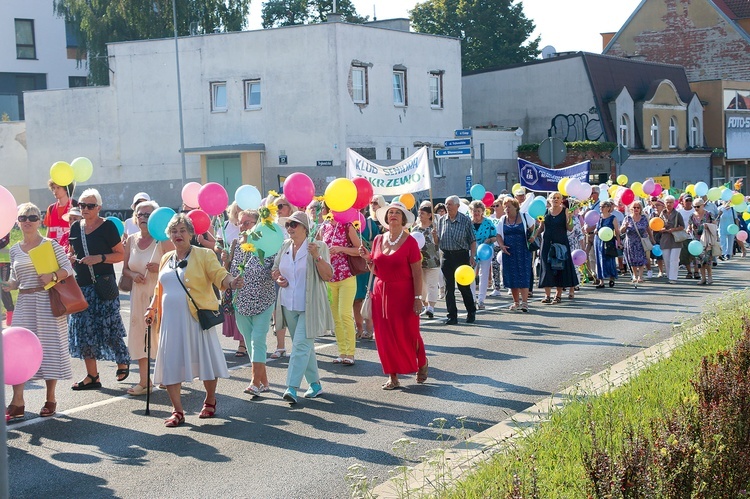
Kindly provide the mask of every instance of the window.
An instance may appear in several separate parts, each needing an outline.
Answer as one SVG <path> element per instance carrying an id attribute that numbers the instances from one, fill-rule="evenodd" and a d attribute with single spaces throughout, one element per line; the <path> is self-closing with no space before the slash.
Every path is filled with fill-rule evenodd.
<path id="1" fill-rule="evenodd" d="M 360 155 L 366 159 L 372 161 L 376 161 L 376 148 L 372 147 L 353 147 L 352 150 Z"/>
<path id="2" fill-rule="evenodd" d="M 630 142 L 629 137 L 629 119 L 627 115 L 623 114 L 620 119 L 619 130 L 619 143 L 625 147 L 628 147 Z"/>
<path id="3" fill-rule="evenodd" d="M 227 111 L 227 103 L 226 82 L 211 82 L 211 112 L 223 112 Z"/>
<path id="4" fill-rule="evenodd" d="M 393 70 L 393 101 L 395 106 L 406 106 L 408 105 L 406 89 L 406 70 Z"/>
<path id="5" fill-rule="evenodd" d="M 354 66 L 351 73 L 352 81 L 352 99 L 355 104 L 368 104 L 367 71 L 367 67 L 359 66 Z"/>
<path id="6" fill-rule="evenodd" d="M 702 143 L 700 129 L 700 124 L 698 118 L 694 117 L 691 124 L 690 135 L 690 145 L 693 147 L 698 147 L 702 146 Z"/>
<path id="7" fill-rule="evenodd" d="M 15 19 L 16 41 L 17 59 L 36 59 L 34 31 L 34 21 L 30 19 Z"/>
<path id="8" fill-rule="evenodd" d="M 651 140 L 651 148 L 660 148 L 660 139 L 659 134 L 660 136 L 659 121 L 657 116 L 653 116 L 651 120 L 650 134 Z"/>
<path id="9" fill-rule="evenodd" d="M 443 109 L 442 82 L 442 73 L 430 73 L 429 82 L 430 100 L 430 104 L 431 108 L 436 109 Z"/>
<path id="10" fill-rule="evenodd" d="M 432 163 L 433 169 L 433 176 L 437 178 L 441 178 L 445 176 L 444 172 L 443 163 L 443 159 L 434 155 L 434 151 L 433 153 Z"/>
<path id="11" fill-rule="evenodd" d="M 87 85 L 87 77 L 83 76 L 69 76 L 69 88 L 84 87 L 88 86 Z"/>
<path id="12" fill-rule="evenodd" d="M 386 160 L 391 160 L 392 158 L 392 151 L 391 147 L 386 147 Z"/>
<path id="13" fill-rule="evenodd" d="M 677 123 L 676 118 L 672 117 L 670 118 L 669 133 L 669 148 L 678 148 L 678 134 Z"/>
<path id="14" fill-rule="evenodd" d="M 261 109 L 261 79 L 244 80 L 245 106 L 245 110 Z"/>
<path id="15" fill-rule="evenodd" d="M 408 148 L 403 147 L 401 148 L 400 149 L 401 154 L 401 158 L 402 160 L 406 159 L 408 151 Z"/>

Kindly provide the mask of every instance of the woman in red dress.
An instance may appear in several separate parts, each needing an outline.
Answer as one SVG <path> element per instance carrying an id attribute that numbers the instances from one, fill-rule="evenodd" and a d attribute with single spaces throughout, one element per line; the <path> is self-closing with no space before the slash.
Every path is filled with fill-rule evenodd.
<path id="1" fill-rule="evenodd" d="M 428 364 L 423 340 L 419 330 L 419 315 L 422 309 L 421 294 L 422 280 L 421 253 L 416 241 L 405 229 L 414 222 L 414 216 L 401 202 L 395 202 L 377 210 L 377 217 L 381 224 L 389 229 L 385 234 L 377 236 L 373 242 L 371 253 L 360 245 L 359 252 L 367 261 L 375 275 L 372 299 L 372 313 L 378 353 L 384 372 L 390 379 L 381 387 L 385 390 L 392 390 L 400 387 L 398 375 L 417 373 L 416 381 L 423 384 L 427 379 Z"/>

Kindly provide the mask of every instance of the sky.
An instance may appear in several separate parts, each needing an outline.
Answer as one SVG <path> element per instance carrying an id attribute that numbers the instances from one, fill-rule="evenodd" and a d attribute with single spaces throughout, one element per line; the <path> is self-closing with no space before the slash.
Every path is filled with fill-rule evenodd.
<path id="1" fill-rule="evenodd" d="M 582 51 L 601 53 L 603 48 L 600 33 L 618 31 L 642 0 L 523 0 L 525 16 L 535 22 L 536 29 L 531 38 L 541 35 L 540 49 L 548 45 L 554 46 L 557 52 Z M 373 6 L 378 19 L 401 17 L 409 18 L 408 11 L 413 8 L 418 0 L 352 0 L 358 13 L 373 18 Z M 251 4 L 249 29 L 261 29 L 261 18 L 262 0 L 253 0 Z"/>

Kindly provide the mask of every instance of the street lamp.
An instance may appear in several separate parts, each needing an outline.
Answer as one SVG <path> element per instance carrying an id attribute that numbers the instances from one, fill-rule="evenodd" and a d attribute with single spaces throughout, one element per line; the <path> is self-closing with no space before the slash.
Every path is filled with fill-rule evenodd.
<path id="1" fill-rule="evenodd" d="M 180 138 L 181 169 L 182 181 L 183 186 L 187 183 L 184 144 L 184 131 L 183 124 L 182 101 L 181 94 L 180 71 L 179 59 L 178 38 L 177 24 L 176 7 L 176 0 L 172 0 L 173 19 L 174 33 L 177 81 L 178 107 Z"/>

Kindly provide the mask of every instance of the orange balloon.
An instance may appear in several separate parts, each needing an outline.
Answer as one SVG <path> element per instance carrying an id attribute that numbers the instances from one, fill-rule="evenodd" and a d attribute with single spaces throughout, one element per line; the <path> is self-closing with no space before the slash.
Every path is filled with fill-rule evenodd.
<path id="1" fill-rule="evenodd" d="M 664 227 L 664 220 L 658 217 L 657 217 L 650 219 L 649 224 L 650 228 L 654 231 L 659 231 L 663 229 Z"/>
<path id="2" fill-rule="evenodd" d="M 412 193 L 407 193 L 399 196 L 399 199 L 402 204 L 409 210 L 413 208 L 415 204 L 415 199 Z"/>

